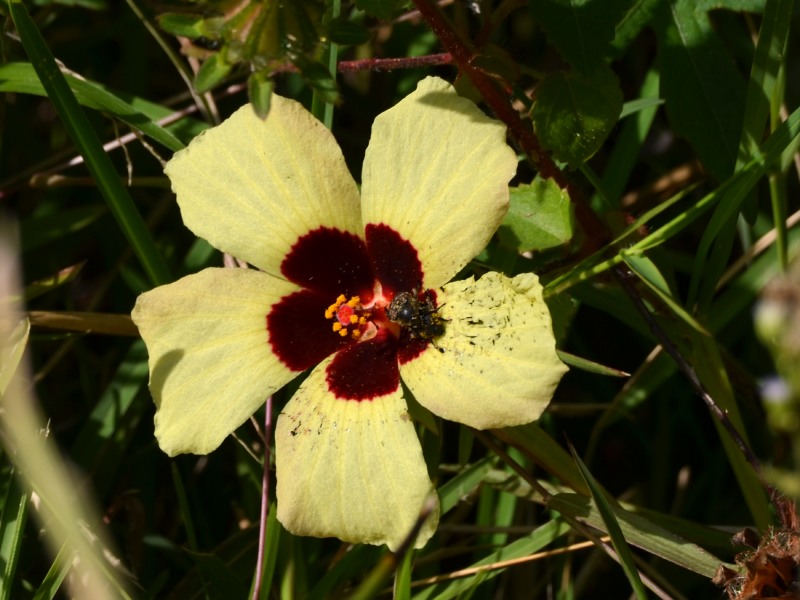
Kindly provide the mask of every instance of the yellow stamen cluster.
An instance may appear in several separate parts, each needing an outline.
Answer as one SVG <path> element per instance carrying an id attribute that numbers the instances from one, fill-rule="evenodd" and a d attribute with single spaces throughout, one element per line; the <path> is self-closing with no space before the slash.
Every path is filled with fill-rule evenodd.
<path id="1" fill-rule="evenodd" d="M 340 336 L 345 337 L 349 334 L 354 339 L 358 339 L 362 334 L 362 327 L 366 325 L 370 314 L 369 312 L 363 310 L 360 306 L 360 296 L 353 296 L 348 300 L 344 294 L 337 296 L 336 302 L 332 304 L 326 309 L 325 314 L 326 319 L 334 319 L 332 326 L 333 331 L 339 333 Z M 350 307 L 354 312 L 347 317 L 349 323 L 343 324 L 340 319 L 339 312 L 343 305 Z"/>

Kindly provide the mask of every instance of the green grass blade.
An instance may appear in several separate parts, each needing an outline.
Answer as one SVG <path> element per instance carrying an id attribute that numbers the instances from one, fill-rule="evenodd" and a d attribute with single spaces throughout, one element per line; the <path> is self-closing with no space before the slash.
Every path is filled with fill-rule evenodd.
<path id="1" fill-rule="evenodd" d="M 628 543 L 705 577 L 712 578 L 721 561 L 696 545 L 692 544 L 663 528 L 651 522 L 643 516 L 626 511 L 619 507 L 611 507 L 615 519 Z M 575 494 L 556 494 L 548 504 L 549 508 L 576 519 L 585 524 L 605 531 L 606 524 L 598 508 L 590 498 Z"/>
<path id="2" fill-rule="evenodd" d="M 467 466 L 459 473 L 444 484 L 437 490 L 439 497 L 441 514 L 443 515 L 450 511 L 462 498 L 470 494 L 482 483 L 485 476 L 492 468 L 495 459 L 493 455 L 489 455 L 476 462 Z"/>
<path id="3" fill-rule="evenodd" d="M 492 431 L 498 438 L 510 444 L 519 450 L 530 460 L 558 478 L 572 489 L 580 493 L 588 495 L 589 491 L 579 471 L 568 453 L 558 444 L 536 423 L 531 423 L 526 425 L 495 430 Z"/>
<path id="4" fill-rule="evenodd" d="M 69 571 L 71 561 L 74 557 L 74 553 L 69 547 L 65 545 L 60 550 L 50 567 L 41 584 L 33 597 L 33 600 L 51 600 L 55 598 L 65 578 Z"/>
<path id="5" fill-rule="evenodd" d="M 262 574 L 260 599 L 267 600 L 270 596 L 270 591 L 274 575 L 280 545 L 279 545 L 281 526 L 277 519 L 277 505 L 273 502 L 270 506 L 266 526 L 265 547 Z M 251 585 L 251 597 L 255 579 Z"/>
<path id="6" fill-rule="evenodd" d="M 24 491 L 17 481 L 13 469 L 9 473 L 5 496 L 2 500 L 2 514 L 0 514 L 0 563 L 2 563 L 2 572 L 0 576 L 0 600 L 10 600 L 18 561 L 20 554 L 27 516 L 30 494 Z"/>
<path id="7" fill-rule="evenodd" d="M 170 116 L 173 111 L 142 99 L 129 96 L 126 98 L 114 93 L 95 82 L 77 78 L 69 74 L 63 74 L 66 81 L 80 105 L 111 114 L 172 151 L 178 151 L 186 145 L 167 129 L 159 125 L 155 121 Z M 31 63 L 9 63 L 0 66 L 0 91 L 32 94 L 45 97 L 47 93 Z"/>
<path id="8" fill-rule="evenodd" d="M 413 596 L 413 600 L 448 600 L 452 598 L 462 598 L 479 584 L 492 579 L 505 572 L 507 568 L 491 568 L 496 563 L 524 557 L 540 551 L 570 531 L 571 527 L 562 519 L 556 518 L 537 528 L 529 534 L 488 555 L 469 567 L 479 569 L 477 573 L 456 580 L 437 583 L 429 585 Z"/>
<path id="9" fill-rule="evenodd" d="M 673 296 L 657 266 L 647 256 L 637 255 L 623 251 L 620 255 L 625 263 L 639 278 L 666 305 L 673 314 L 687 325 L 702 334 L 707 334 L 706 329 L 693 317 L 687 312 Z"/>
<path id="10" fill-rule="evenodd" d="M 105 153 L 96 134 L 58 67 L 35 23 L 31 18 L 21 0 L 12 0 L 9 4 L 10 12 L 26 51 L 50 99 L 53 103 L 66 129 L 84 158 L 87 166 L 122 230 L 152 283 L 158 285 L 168 283 L 172 279 L 169 271 L 132 199 L 123 184 L 110 159 Z"/>
<path id="11" fill-rule="evenodd" d="M 634 593 L 639 600 L 647 600 L 647 591 L 639 575 L 632 552 L 617 520 L 614 512 L 603 491 L 597 483 L 591 473 L 570 444 L 570 451 L 590 491 L 615 550 L 621 566 L 632 587 Z"/>
<path id="12" fill-rule="evenodd" d="M 411 596 L 411 581 L 413 561 L 415 553 L 409 550 L 404 556 L 402 561 L 398 567 L 395 576 L 393 595 L 394 600 L 410 600 Z"/>

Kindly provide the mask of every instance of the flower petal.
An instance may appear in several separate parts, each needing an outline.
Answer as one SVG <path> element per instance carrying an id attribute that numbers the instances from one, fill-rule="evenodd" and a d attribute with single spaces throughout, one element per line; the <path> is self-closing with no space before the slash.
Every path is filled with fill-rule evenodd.
<path id="1" fill-rule="evenodd" d="M 546 408 L 560 379 L 567 369 L 557 356 L 549 311 L 542 297 L 542 288 L 534 274 L 526 273 L 511 279 L 491 271 L 477 281 L 472 278 L 445 285 L 439 296 L 440 314 L 446 319 L 445 334 L 436 340 L 441 352 L 430 345 L 414 359 L 400 365 L 401 377 L 421 404 L 439 416 L 480 429 L 495 428 L 524 424 L 537 419 Z"/>
<path id="2" fill-rule="evenodd" d="M 285 528 L 294 534 L 321 537 L 335 537 L 351 543 L 387 544 L 394 551 L 414 526 L 425 499 L 432 489 L 418 439 L 399 386 L 384 396 L 362 401 L 337 399 L 329 390 L 325 380 L 333 358 L 329 358 L 315 368 L 279 416 L 275 432 L 277 475 L 277 517 Z M 423 546 L 434 532 L 438 521 L 438 508 L 424 525 L 416 541 L 417 548 Z"/>
<path id="3" fill-rule="evenodd" d="M 502 123 L 488 118 L 470 101 L 458 96 L 452 86 L 440 79 L 431 77 L 421 81 L 416 91 L 375 119 L 362 173 L 362 215 L 365 224 L 386 224 L 416 248 L 424 269 L 424 288 L 436 288 L 448 281 L 470 260 L 484 248 L 506 214 L 508 205 L 508 182 L 516 171 L 517 161 L 514 153 L 505 141 L 506 128 Z M 370 246 L 370 253 L 377 256 L 381 249 Z"/>
<path id="4" fill-rule="evenodd" d="M 156 404 L 155 433 L 162 450 L 171 456 L 182 453 L 206 454 L 216 449 L 225 438 L 253 414 L 270 395 L 298 374 L 284 366 L 272 352 L 266 329 L 266 317 L 271 305 L 297 289 L 294 285 L 255 270 L 233 268 L 229 269 L 208 269 L 143 294 L 138 298 L 132 316 L 148 348 L 151 392 Z"/>
<path id="5" fill-rule="evenodd" d="M 223 123 L 197 136 L 187 148 L 176 153 L 165 169 L 171 181 L 185 224 L 197 235 L 207 240 L 216 248 L 234 255 L 274 275 L 279 275 L 282 261 L 300 237 L 322 226 L 362 235 L 358 190 L 345 164 L 341 151 L 331 133 L 297 102 L 274 95 L 267 120 L 258 119 L 250 105 L 243 106 Z"/>

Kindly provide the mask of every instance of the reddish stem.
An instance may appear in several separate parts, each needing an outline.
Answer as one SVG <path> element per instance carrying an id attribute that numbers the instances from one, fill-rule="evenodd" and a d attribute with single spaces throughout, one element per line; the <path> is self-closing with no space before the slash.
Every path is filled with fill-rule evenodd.
<path id="1" fill-rule="evenodd" d="M 441 53 L 437 54 L 415 57 L 393 58 L 377 58 L 346 61 L 340 61 L 337 65 L 338 72 L 345 72 L 369 70 L 378 71 L 387 71 L 397 69 L 444 65 L 453 63 L 453 59 L 451 53 Z"/>

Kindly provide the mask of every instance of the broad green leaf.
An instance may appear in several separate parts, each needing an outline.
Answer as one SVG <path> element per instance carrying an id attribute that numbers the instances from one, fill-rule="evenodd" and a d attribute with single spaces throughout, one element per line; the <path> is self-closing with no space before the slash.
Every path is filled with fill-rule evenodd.
<path id="1" fill-rule="evenodd" d="M 616 26 L 632 3 L 632 0 L 529 0 L 529 7 L 535 18 L 547 32 L 549 39 L 573 68 L 587 74 L 603 64 L 610 55 L 611 45 L 615 35 Z"/>
<path id="2" fill-rule="evenodd" d="M 510 204 L 509 211 L 498 232 L 501 242 L 518 252 L 541 251 L 565 245 L 571 240 L 574 234 L 574 220 L 571 201 L 568 192 L 562 189 L 551 179 L 544 179 L 538 177 L 530 184 L 523 184 L 510 190 Z"/>
<path id="3" fill-rule="evenodd" d="M 531 113 L 536 133 L 543 145 L 551 151 L 557 160 L 576 166 L 586 161 L 599 149 L 618 120 L 622 107 L 622 96 L 617 79 L 608 67 L 598 67 L 589 75 L 582 75 L 576 72 L 566 73 L 558 72 L 548 76 L 537 87 L 536 100 Z"/>
<path id="4" fill-rule="evenodd" d="M 698 8 L 694 0 L 663 2 L 657 23 L 661 69 L 661 88 L 670 122 L 675 132 L 687 138 L 705 167 L 720 181 L 731 175 L 735 163 L 744 107 L 745 85 L 724 45 L 713 29 L 707 14 Z"/>

